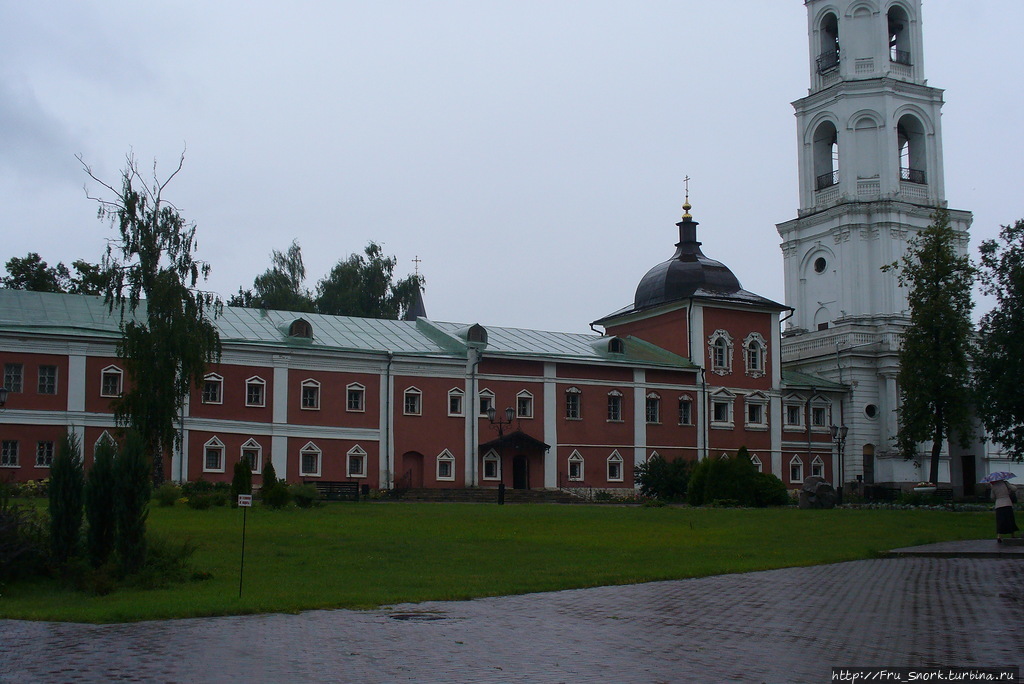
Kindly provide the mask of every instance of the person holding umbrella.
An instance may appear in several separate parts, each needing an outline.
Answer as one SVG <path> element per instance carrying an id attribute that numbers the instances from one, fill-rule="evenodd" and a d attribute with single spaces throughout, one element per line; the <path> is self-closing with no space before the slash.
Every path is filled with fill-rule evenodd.
<path id="1" fill-rule="evenodd" d="M 1015 522 L 1013 505 L 1016 500 L 1016 487 L 1007 481 L 1017 476 L 1012 473 L 1004 471 L 998 471 L 985 476 L 981 481 L 990 485 L 991 495 L 995 502 L 997 542 L 1002 542 L 1002 536 L 1008 534 L 1015 538 L 1019 529 Z"/>

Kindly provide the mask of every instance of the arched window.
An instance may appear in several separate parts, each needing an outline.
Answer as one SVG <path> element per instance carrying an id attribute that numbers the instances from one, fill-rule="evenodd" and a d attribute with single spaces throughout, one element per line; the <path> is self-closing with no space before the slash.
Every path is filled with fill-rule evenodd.
<path id="1" fill-rule="evenodd" d="M 838 184 L 840 164 L 838 140 L 838 132 L 834 123 L 830 121 L 822 121 L 815 130 L 813 140 L 813 165 L 815 177 L 815 191 L 819 191 Z"/>
<path id="2" fill-rule="evenodd" d="M 691 396 L 687 395 L 682 395 L 679 397 L 678 410 L 678 421 L 680 425 L 693 425 L 693 401 Z"/>
<path id="3" fill-rule="evenodd" d="M 312 442 L 308 442 L 300 451 L 300 476 L 304 476 L 319 477 L 321 473 L 321 459 L 322 451 Z"/>
<path id="4" fill-rule="evenodd" d="M 289 327 L 289 336 L 310 339 L 313 337 L 313 330 L 311 324 L 307 321 L 301 318 L 293 321 Z"/>
<path id="5" fill-rule="evenodd" d="M 260 474 L 262 466 L 262 446 L 253 438 L 251 438 L 241 445 L 240 460 L 248 463 L 250 469 L 253 474 Z"/>
<path id="6" fill-rule="evenodd" d="M 528 391 L 524 390 L 517 393 L 516 410 L 516 416 L 519 418 L 533 418 L 534 408 L 533 395 Z"/>
<path id="7" fill-rule="evenodd" d="M 607 420 L 613 422 L 619 422 L 623 420 L 623 394 L 617 390 L 613 390 L 608 393 L 608 409 Z"/>
<path id="8" fill-rule="evenodd" d="M 224 445 L 218 438 L 214 437 L 205 443 L 204 448 L 203 472 L 224 472 Z"/>
<path id="9" fill-rule="evenodd" d="M 483 469 L 482 480 L 498 480 L 500 477 L 500 457 L 494 450 L 490 450 L 483 458 Z"/>
<path id="10" fill-rule="evenodd" d="M 454 465 L 455 459 L 451 452 L 445 449 L 437 456 L 436 469 L 436 479 L 442 481 L 454 481 L 455 477 Z"/>
<path id="11" fill-rule="evenodd" d="M 824 462 L 820 456 L 815 456 L 811 463 L 811 475 L 817 477 L 824 477 Z"/>
<path id="12" fill-rule="evenodd" d="M 365 478 L 367 474 L 367 452 L 358 445 L 354 445 L 347 453 L 347 473 L 349 477 L 360 478 Z"/>
<path id="13" fill-rule="evenodd" d="M 802 483 L 804 478 L 803 475 L 803 461 L 798 455 L 794 455 L 790 462 L 790 483 Z"/>
<path id="14" fill-rule="evenodd" d="M 909 29 L 910 22 L 904 9 L 898 6 L 892 6 L 888 12 L 888 30 L 890 61 L 908 66 L 912 65 Z"/>
<path id="15" fill-rule="evenodd" d="M 927 166 L 926 153 L 926 134 L 923 124 L 915 116 L 908 114 L 900 118 L 897 129 L 899 156 L 900 180 L 918 184 L 927 184 L 926 170 Z"/>
<path id="16" fill-rule="evenodd" d="M 829 12 L 823 16 L 819 25 L 820 51 L 816 61 L 818 72 L 822 74 L 838 68 L 840 49 L 838 20 L 835 14 Z"/>
<path id="17" fill-rule="evenodd" d="M 753 377 L 763 377 L 766 372 L 766 359 L 767 345 L 764 338 L 760 333 L 752 332 L 744 339 L 744 349 L 745 369 L 746 375 Z"/>
<path id="18" fill-rule="evenodd" d="M 566 389 L 565 418 L 569 420 L 581 420 L 581 390 L 576 387 L 571 387 Z"/>
<path id="19" fill-rule="evenodd" d="M 607 459 L 607 480 L 610 482 L 623 482 L 623 459 L 616 449 Z"/>
<path id="20" fill-rule="evenodd" d="M 655 392 L 651 392 L 646 395 L 645 412 L 646 422 L 649 424 L 659 424 L 661 421 L 661 414 L 660 395 Z"/>
<path id="21" fill-rule="evenodd" d="M 726 330 L 720 329 L 714 332 L 708 339 L 709 349 L 709 355 L 711 359 L 711 371 L 719 375 L 725 375 L 731 373 L 732 369 L 732 361 L 733 341 L 731 336 Z"/>

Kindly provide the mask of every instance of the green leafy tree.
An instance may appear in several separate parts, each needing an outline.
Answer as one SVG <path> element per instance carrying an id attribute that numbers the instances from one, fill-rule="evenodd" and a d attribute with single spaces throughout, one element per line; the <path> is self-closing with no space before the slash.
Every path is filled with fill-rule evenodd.
<path id="1" fill-rule="evenodd" d="M 768 473 L 760 473 L 752 462 L 747 447 L 741 447 L 736 454 L 726 458 L 705 458 L 693 467 L 688 486 L 687 501 L 693 505 L 702 505 L 711 504 L 717 501 L 731 501 L 743 506 L 762 507 L 787 504 L 789 499 L 785 486 L 778 477 Z"/>
<path id="2" fill-rule="evenodd" d="M 79 436 L 67 430 L 59 440 L 57 453 L 51 465 L 48 493 L 48 504 L 50 519 L 50 540 L 51 556 L 58 566 L 64 566 L 70 559 L 78 554 L 81 540 L 81 528 L 83 516 L 83 499 L 84 479 Z"/>
<path id="3" fill-rule="evenodd" d="M 140 435 L 152 459 L 154 483 L 158 485 L 164 478 L 163 455 L 179 443 L 178 420 L 190 388 L 200 386 L 208 364 L 220 357 L 220 340 L 213 322 L 221 305 L 216 295 L 196 289 L 198 281 L 207 277 L 211 266 L 195 259 L 196 226 L 185 221 L 163 193 L 184 165 L 184 154 L 174 172 L 161 182 L 156 176 L 155 163 L 152 182 L 144 180 L 135 158 L 129 154 L 119 190 L 99 180 L 83 161 L 85 172 L 117 197 L 113 200 L 97 199 L 100 218 L 109 220 L 120 236 L 109 244 L 101 267 L 105 298 L 112 311 L 117 307 L 121 316 L 121 338 L 116 352 L 124 359 L 129 378 L 128 389 L 113 405 L 118 424 L 131 427 Z"/>
<path id="4" fill-rule="evenodd" d="M 666 461 L 660 454 L 635 467 L 635 480 L 640 486 L 640 491 L 642 495 L 669 501 L 685 501 L 690 476 L 691 462 L 681 458 L 677 458 L 670 462 Z"/>
<path id="5" fill-rule="evenodd" d="M 271 256 L 271 267 L 262 274 L 256 277 L 251 290 L 239 290 L 238 294 L 229 299 L 228 305 L 273 310 L 304 312 L 313 312 L 316 306 L 309 292 L 304 286 L 306 272 L 299 243 L 295 240 L 284 253 L 274 249 Z"/>
<path id="6" fill-rule="evenodd" d="M 116 446 L 110 439 L 101 439 L 96 448 L 93 464 L 89 470 L 85 485 L 85 513 L 88 524 L 86 540 L 88 557 L 94 568 L 109 562 L 115 547 L 117 518 L 115 513 L 117 496 L 117 476 L 115 470 Z"/>
<path id="7" fill-rule="evenodd" d="M 1019 220 L 1012 226 L 1002 226 L 998 240 L 985 240 L 980 247 L 982 292 L 995 297 L 996 305 L 980 320 L 974 363 L 977 413 L 989 434 L 1018 461 L 1024 460 L 1024 394 L 1020 388 L 1020 378 L 1024 376 L 1024 220 Z"/>
<path id="8" fill-rule="evenodd" d="M 0 279 L 0 287 L 4 288 L 46 292 L 99 295 L 103 292 L 104 279 L 100 265 L 81 260 L 77 260 L 72 263 L 73 273 L 62 262 L 51 268 L 36 252 L 29 252 L 25 258 L 11 257 L 5 265 L 8 275 Z"/>
<path id="9" fill-rule="evenodd" d="M 977 273 L 968 258 L 957 253 L 956 244 L 958 237 L 950 224 L 947 210 L 939 208 L 932 216 L 932 223 L 911 241 L 910 249 L 899 261 L 885 267 L 897 270 L 900 286 L 907 287 L 911 321 L 904 333 L 899 357 L 900 367 L 897 378 L 901 401 L 898 436 L 899 448 L 907 459 L 916 454 L 919 443 L 931 441 L 929 481 L 937 483 L 940 453 L 944 442 L 955 435 L 966 448 L 972 433 L 971 419 L 969 358 L 972 334 L 971 315 L 972 305 L 971 290 Z"/>
<path id="10" fill-rule="evenodd" d="M 422 290 L 423 279 L 417 275 L 410 275 L 398 281 L 394 281 L 394 270 L 398 260 L 393 256 L 385 256 L 380 245 L 372 241 L 366 246 L 363 254 L 351 254 L 347 259 L 339 261 L 317 285 L 316 310 L 323 314 L 386 319 L 398 319 L 408 311 L 418 299 Z"/>
<path id="11" fill-rule="evenodd" d="M 145 562 L 147 553 L 146 528 L 152 484 L 150 476 L 151 468 L 144 439 L 137 431 L 128 430 L 123 447 L 115 460 L 115 484 L 116 546 L 122 569 L 127 574 L 138 572 Z"/>

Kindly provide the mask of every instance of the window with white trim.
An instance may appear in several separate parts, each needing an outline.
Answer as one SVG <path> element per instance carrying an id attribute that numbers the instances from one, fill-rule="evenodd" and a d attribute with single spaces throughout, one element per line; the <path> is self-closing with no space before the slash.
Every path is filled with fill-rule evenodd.
<path id="1" fill-rule="evenodd" d="M 763 465 L 761 459 L 755 454 L 751 454 L 750 458 L 751 462 L 759 473 L 763 471 Z"/>
<path id="2" fill-rule="evenodd" d="M 14 468 L 19 467 L 19 442 L 16 440 L 3 440 L 0 446 L 0 467 L 9 468 Z"/>
<path id="3" fill-rule="evenodd" d="M 204 445 L 204 449 L 203 472 L 224 472 L 224 465 L 225 461 L 224 456 L 224 444 L 215 437 L 207 441 Z"/>
<path id="4" fill-rule="evenodd" d="M 37 446 L 35 467 L 40 468 L 47 468 L 51 467 L 55 451 L 55 443 L 48 440 L 46 441 L 38 441 Z"/>
<path id="5" fill-rule="evenodd" d="M 358 383 L 352 383 L 346 386 L 346 410 L 349 412 L 365 412 L 365 387 Z"/>
<path id="6" fill-rule="evenodd" d="M 784 423 L 786 428 L 802 428 L 804 421 L 803 417 L 804 413 L 803 409 L 804 405 L 803 400 L 798 397 L 794 397 L 785 399 L 784 410 Z"/>
<path id="7" fill-rule="evenodd" d="M 42 365 L 38 367 L 38 374 L 37 393 L 43 395 L 57 395 L 57 387 L 58 367 L 54 365 Z"/>
<path id="8" fill-rule="evenodd" d="M 488 417 L 488 410 L 494 406 L 495 400 L 495 396 L 493 392 L 487 389 L 482 389 L 478 395 L 478 415 L 481 417 Z"/>
<path id="9" fill-rule="evenodd" d="M 752 332 L 745 338 L 743 343 L 746 375 L 753 377 L 763 377 L 766 373 L 767 344 L 764 338 L 760 333 Z"/>
<path id="10" fill-rule="evenodd" d="M 623 482 L 623 459 L 616 449 L 608 458 L 606 462 L 607 480 L 610 482 Z"/>
<path id="11" fill-rule="evenodd" d="M 201 400 L 203 404 L 223 404 L 223 377 L 214 373 L 208 373 L 204 378 Z"/>
<path id="12" fill-rule="evenodd" d="M 729 374 L 732 372 L 733 338 L 725 329 L 718 329 L 708 337 L 708 353 L 711 360 L 711 371 L 716 374 L 721 375 Z"/>
<path id="13" fill-rule="evenodd" d="M 104 430 L 94 443 L 93 450 L 94 459 L 97 452 L 104 443 L 111 448 L 116 450 L 116 443 L 109 431 Z"/>
<path id="14" fill-rule="evenodd" d="M 482 480 L 498 480 L 500 476 L 500 457 L 495 451 L 491 450 L 483 457 L 483 469 Z"/>
<path id="15" fill-rule="evenodd" d="M 811 428 L 818 431 L 828 430 L 830 425 L 829 417 L 830 411 L 830 403 L 824 397 L 816 396 L 811 401 Z"/>
<path id="16" fill-rule="evenodd" d="M 266 403 L 266 383 L 262 378 L 254 376 L 246 380 L 246 407 L 264 407 Z"/>
<path id="17" fill-rule="evenodd" d="M 745 411 L 745 427 L 755 429 L 767 429 L 768 425 L 768 399 L 763 393 L 757 392 L 744 397 Z"/>
<path id="18" fill-rule="evenodd" d="M 6 363 L 4 366 L 4 387 L 11 393 L 21 393 L 23 390 L 23 372 L 24 366 L 20 363 Z"/>
<path id="19" fill-rule="evenodd" d="M 437 456 L 436 465 L 436 479 L 440 481 L 455 481 L 455 476 L 454 464 L 455 459 L 449 450 L 445 449 Z"/>
<path id="20" fill-rule="evenodd" d="M 404 415 L 408 415 L 417 416 L 422 414 L 422 393 L 417 387 L 411 387 L 404 390 L 403 409 Z"/>
<path id="21" fill-rule="evenodd" d="M 645 408 L 645 415 L 647 424 L 658 424 L 661 422 L 660 407 L 661 399 L 659 394 L 652 392 L 646 395 Z"/>
<path id="22" fill-rule="evenodd" d="M 799 455 L 794 455 L 789 463 L 790 473 L 790 483 L 803 483 L 803 471 L 804 465 L 802 460 Z"/>
<path id="23" fill-rule="evenodd" d="M 320 382 L 313 379 L 307 379 L 301 382 L 301 403 L 300 405 L 302 410 L 320 410 L 320 393 L 321 387 Z"/>
<path id="24" fill-rule="evenodd" d="M 683 395 L 679 397 L 678 410 L 678 419 L 679 425 L 693 425 L 693 399 L 688 395 Z"/>
<path id="25" fill-rule="evenodd" d="M 725 389 L 721 389 L 711 396 L 711 427 L 718 428 L 732 428 L 734 425 L 734 419 L 733 415 L 735 395 Z"/>
<path id="26" fill-rule="evenodd" d="M 262 466 L 262 447 L 259 442 L 251 438 L 241 445 L 240 461 L 248 463 L 250 469 L 253 474 L 260 474 Z"/>
<path id="27" fill-rule="evenodd" d="M 612 390 L 608 395 L 608 404 L 607 420 L 611 422 L 621 422 L 623 413 L 623 396 L 621 392 L 617 390 Z"/>
<path id="28" fill-rule="evenodd" d="M 119 368 L 113 365 L 105 368 L 101 371 L 101 382 L 100 395 L 103 397 L 117 397 L 121 396 L 123 389 L 123 371 Z"/>
<path id="29" fill-rule="evenodd" d="M 365 478 L 367 474 L 367 452 L 357 444 L 347 452 L 347 473 L 349 477 L 356 478 Z"/>
<path id="30" fill-rule="evenodd" d="M 568 420 L 581 420 L 582 415 L 581 410 L 581 390 L 576 387 L 571 387 L 566 390 L 565 399 L 565 418 Z"/>
<path id="31" fill-rule="evenodd" d="M 533 396 L 529 391 L 523 390 L 517 394 L 516 403 L 516 414 L 517 418 L 533 418 L 534 404 L 534 400 Z"/>
<path id="32" fill-rule="evenodd" d="M 811 475 L 817 477 L 824 477 L 824 462 L 820 456 L 815 456 L 811 463 Z"/>
<path id="33" fill-rule="evenodd" d="M 464 398 L 465 394 L 463 390 L 456 388 L 454 388 L 448 391 L 448 416 L 463 416 L 465 411 L 464 408 Z"/>
<path id="34" fill-rule="evenodd" d="M 308 442 L 300 451 L 300 476 L 319 477 L 321 472 L 322 451 L 312 442 Z"/>
<path id="35" fill-rule="evenodd" d="M 574 450 L 568 459 L 568 479 L 571 481 L 582 481 L 584 478 L 584 459 L 578 451 Z"/>

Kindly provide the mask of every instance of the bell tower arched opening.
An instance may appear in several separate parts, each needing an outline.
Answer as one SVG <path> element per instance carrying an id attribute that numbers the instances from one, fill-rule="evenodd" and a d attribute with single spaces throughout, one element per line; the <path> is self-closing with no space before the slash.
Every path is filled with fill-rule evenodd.
<path id="1" fill-rule="evenodd" d="M 815 181 L 814 186 L 816 191 L 838 184 L 839 180 L 839 157 L 838 132 L 836 126 L 830 121 L 823 121 L 815 130 L 813 138 L 813 170 Z"/>
<path id="2" fill-rule="evenodd" d="M 817 59 L 818 73 L 825 73 L 834 69 L 838 68 L 840 51 L 838 19 L 834 13 L 828 12 L 822 18 L 819 24 L 820 50 Z"/>
<path id="3" fill-rule="evenodd" d="M 927 183 L 926 132 L 924 126 L 917 117 L 907 114 L 900 118 L 897 127 L 897 134 L 899 158 L 900 180 L 923 185 Z"/>
<path id="4" fill-rule="evenodd" d="M 889 9 L 887 16 L 889 53 L 891 62 L 908 66 L 912 65 L 912 55 L 910 41 L 910 22 L 906 12 L 902 7 L 895 5 Z"/>

